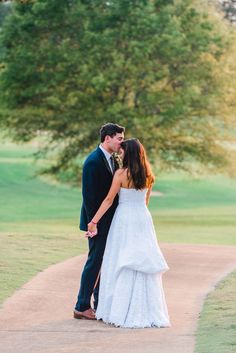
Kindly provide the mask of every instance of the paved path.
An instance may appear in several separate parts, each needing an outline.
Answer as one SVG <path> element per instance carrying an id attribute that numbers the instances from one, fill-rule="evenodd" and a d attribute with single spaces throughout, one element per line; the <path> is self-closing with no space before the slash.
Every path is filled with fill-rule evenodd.
<path id="1" fill-rule="evenodd" d="M 230 272 L 236 268 L 236 247 L 180 244 L 160 244 L 164 254 L 170 266 L 170 271 L 164 275 L 163 281 L 172 324 L 171 328 L 153 329 L 121 329 L 106 325 L 100 321 L 88 321 L 72 319 L 72 312 L 77 293 L 81 271 L 86 256 L 79 256 L 53 266 L 42 272 L 26 284 L 5 302 L 0 312 L 0 353 L 7 353 L 155 353 L 193 353 L 197 320 L 206 294 L 213 289 L 215 284 Z"/>

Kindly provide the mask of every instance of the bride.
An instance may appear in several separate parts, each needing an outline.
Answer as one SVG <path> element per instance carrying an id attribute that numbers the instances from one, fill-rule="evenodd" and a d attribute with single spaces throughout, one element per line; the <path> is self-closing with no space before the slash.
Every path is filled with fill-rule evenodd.
<path id="1" fill-rule="evenodd" d="M 147 207 L 154 178 L 144 148 L 138 139 L 128 139 L 121 143 L 121 157 L 123 161 L 123 168 L 115 172 L 111 188 L 92 220 L 88 225 L 88 236 L 97 236 L 97 224 L 112 204 L 117 193 L 119 193 L 119 203 L 112 221 L 107 240 L 101 271 L 98 307 L 96 311 L 96 318 L 119 327 L 130 328 L 159 327 L 169 327 L 170 323 L 162 283 L 162 274 L 168 270 L 168 266 L 158 245 L 151 215 Z"/>

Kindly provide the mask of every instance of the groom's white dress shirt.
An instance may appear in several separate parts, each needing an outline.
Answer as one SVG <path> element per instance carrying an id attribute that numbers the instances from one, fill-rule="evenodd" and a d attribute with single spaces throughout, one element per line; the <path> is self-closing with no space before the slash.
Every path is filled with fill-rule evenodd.
<path id="1" fill-rule="evenodd" d="M 101 149 L 105 156 L 110 167 L 112 174 L 113 172 L 113 171 L 111 159 L 112 154 L 111 154 L 104 149 L 100 143 L 99 148 Z"/>

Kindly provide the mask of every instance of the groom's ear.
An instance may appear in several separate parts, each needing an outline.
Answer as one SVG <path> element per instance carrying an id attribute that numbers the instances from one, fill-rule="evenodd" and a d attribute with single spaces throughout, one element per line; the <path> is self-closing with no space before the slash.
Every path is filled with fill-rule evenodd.
<path id="1" fill-rule="evenodd" d="M 108 135 L 105 136 L 105 141 L 108 142 L 110 141 L 111 137 Z"/>

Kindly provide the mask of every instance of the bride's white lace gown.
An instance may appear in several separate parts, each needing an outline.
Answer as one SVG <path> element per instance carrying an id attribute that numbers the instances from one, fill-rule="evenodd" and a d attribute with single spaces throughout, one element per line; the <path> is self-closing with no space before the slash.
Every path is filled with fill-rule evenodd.
<path id="1" fill-rule="evenodd" d="M 146 194 L 147 190 L 140 190 L 121 188 L 119 196 L 119 204 L 114 215 L 108 236 L 102 265 L 100 282 L 99 299 L 96 314 L 97 319 L 102 319 L 104 322 L 113 324 L 117 326 L 129 328 L 160 327 L 170 327 L 167 307 L 162 284 L 162 274 L 169 269 L 167 264 L 157 242 L 155 231 L 151 215 L 145 203 Z"/>

